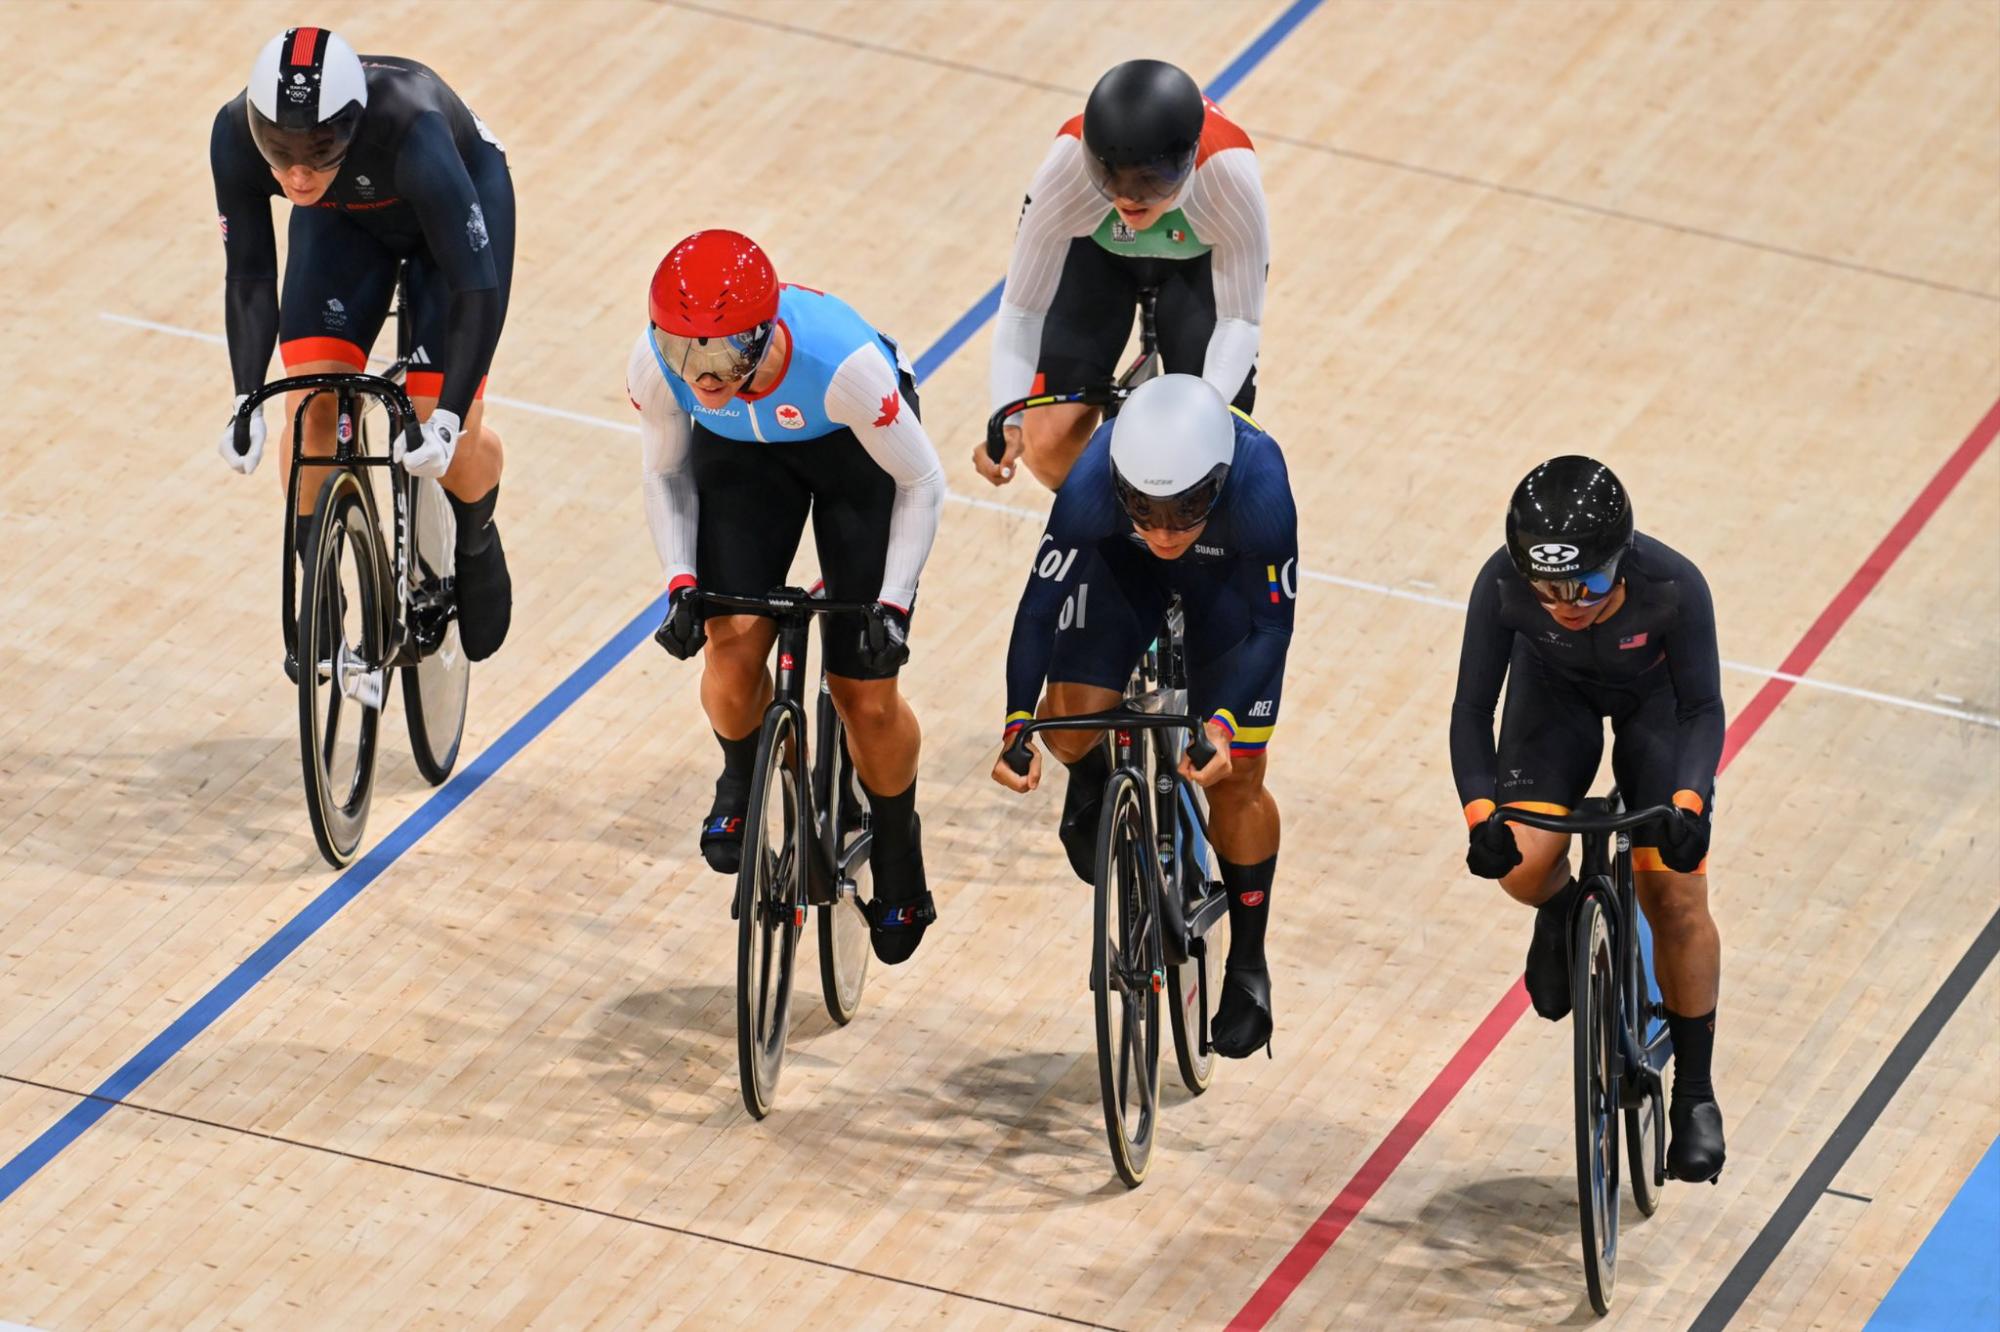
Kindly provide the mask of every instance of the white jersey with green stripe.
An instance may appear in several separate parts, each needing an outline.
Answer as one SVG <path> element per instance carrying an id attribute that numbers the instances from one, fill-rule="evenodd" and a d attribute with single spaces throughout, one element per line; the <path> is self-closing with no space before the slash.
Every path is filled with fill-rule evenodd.
<path id="1" fill-rule="evenodd" d="M 1217 318 L 1200 374 L 1227 399 L 1234 397 L 1257 358 L 1270 245 L 1266 204 L 1252 141 L 1210 101 L 1194 170 L 1172 209 L 1141 231 L 1127 226 L 1091 181 L 1081 140 L 1082 116 L 1073 117 L 1057 135 L 1028 189 L 997 319 L 991 373 L 991 405 L 996 408 L 1030 393 L 1039 354 L 1043 323 L 1054 300 L 1071 241 L 1087 235 L 1108 252 L 1119 256 L 1186 261 L 1210 254 Z"/>

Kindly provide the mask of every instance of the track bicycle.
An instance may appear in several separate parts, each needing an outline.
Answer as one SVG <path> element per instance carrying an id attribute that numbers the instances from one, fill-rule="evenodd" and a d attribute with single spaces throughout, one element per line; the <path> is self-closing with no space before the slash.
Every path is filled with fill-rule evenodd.
<path id="1" fill-rule="evenodd" d="M 459 640 L 455 591 L 455 516 L 438 481 L 412 476 L 388 455 L 371 452 L 368 403 L 380 405 L 389 435 L 403 434 L 408 448 L 418 448 L 420 424 L 403 385 L 411 339 L 406 266 L 398 272 L 395 301 L 398 357 L 382 374 L 332 373 L 279 378 L 246 397 L 234 420 L 238 451 L 247 453 L 249 416 L 271 397 L 296 392 L 303 395 L 294 413 L 292 439 L 302 441 L 306 408 L 324 393 L 336 398 L 335 452 L 311 457 L 295 446 L 286 487 L 281 619 L 287 659 L 298 688 L 301 765 L 314 838 L 323 857 L 337 869 L 351 863 L 363 838 L 373 787 L 377 734 L 392 672 L 400 671 L 406 721 L 417 769 L 432 786 L 448 779 L 460 751 L 471 669 Z M 301 582 L 294 520 L 307 471 L 323 476 L 309 523 Z M 393 522 L 393 556 L 383 535 L 374 470 L 386 472 Z"/>
<path id="2" fill-rule="evenodd" d="M 1618 1239 L 1619 1121 L 1623 1117 L 1634 1202 L 1643 1216 L 1655 1214 L 1666 1179 L 1663 1069 L 1672 1050 L 1662 1002 L 1643 953 L 1629 833 L 1675 813 L 1661 806 L 1627 812 L 1616 792 L 1584 800 L 1574 814 L 1557 816 L 1515 807 L 1500 807 L 1490 818 L 1582 837 L 1581 887 L 1569 920 L 1574 1041 L 1575 1114 L 1579 1219 L 1588 1297 L 1597 1314 L 1608 1313 L 1615 1284 Z"/>
<path id="3" fill-rule="evenodd" d="M 1227 920 L 1228 892 L 1210 873 L 1206 807 L 1198 787 L 1177 770 L 1183 749 L 1197 770 L 1215 755 L 1198 718 L 1188 714 L 1179 602 L 1174 603 L 1159 641 L 1138 668 L 1121 707 L 1095 713 L 1030 720 L 1016 732 L 1004 755 L 1012 771 L 1025 775 L 1031 761 L 1026 740 L 1042 730 L 1103 730 L 1112 755 L 1097 836 L 1090 985 L 1096 1018 L 1097 1053 L 1107 1138 L 1116 1174 L 1130 1188 L 1144 1182 L 1157 1121 L 1160 996 L 1164 990 L 1182 1079 L 1193 1095 L 1207 1089 L 1216 1057 L 1209 1040 L 1209 1020 L 1220 979 L 1208 962 L 1215 953 L 1215 928 Z"/>
<path id="4" fill-rule="evenodd" d="M 831 601 L 803 589 L 787 587 L 753 598 L 697 590 L 706 612 L 771 617 L 777 625 L 775 693 L 762 718 L 745 816 L 742 858 L 730 913 L 738 926 L 737 981 L 737 1040 L 743 1103 L 754 1117 L 762 1119 L 772 1110 L 789 1028 L 797 946 L 809 908 L 817 908 L 820 977 L 827 1011 L 837 1025 L 846 1025 L 858 1013 L 872 950 L 869 926 L 861 906 L 872 883 L 870 812 L 823 672 L 813 719 L 812 744 L 808 743 L 804 697 L 810 624 L 814 617 L 867 612 L 867 604 Z"/>

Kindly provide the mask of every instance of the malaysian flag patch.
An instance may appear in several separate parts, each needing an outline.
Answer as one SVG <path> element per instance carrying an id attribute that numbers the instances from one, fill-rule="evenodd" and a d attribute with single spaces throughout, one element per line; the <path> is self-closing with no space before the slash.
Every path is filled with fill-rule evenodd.
<path id="1" fill-rule="evenodd" d="M 1630 636 L 1622 637 L 1619 641 L 1618 645 L 1621 650 L 1629 650 L 1644 647 L 1648 641 L 1648 635 L 1645 631 Z"/>

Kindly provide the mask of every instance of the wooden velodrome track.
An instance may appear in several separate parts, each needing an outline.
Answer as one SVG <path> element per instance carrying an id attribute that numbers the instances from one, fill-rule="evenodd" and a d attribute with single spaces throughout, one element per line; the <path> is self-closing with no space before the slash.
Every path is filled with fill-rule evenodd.
<path id="1" fill-rule="evenodd" d="M 1931 1004 L 1999 906 L 1992 848 L 2000 790 L 2000 412 L 2000 7 L 1977 3 L 1120 4 L 612 4 L 13 4 L 0 8 L 10 422 L 0 466 L 0 1320 L 46 1326 L 1111 1326 L 1468 1327 L 1589 1322 L 1576 1255 L 1567 1027 L 1517 1017 L 1528 915 L 1467 875 L 1443 740 L 1464 594 L 1520 472 L 1556 451 L 1607 457 L 1635 492 L 1641 522 L 1704 566 L 1720 611 L 1732 731 L 1713 877 L 1726 957 L 1716 1076 L 1732 1137 L 1719 1188 L 1672 1187 L 1655 1219 L 1626 1214 L 1617 1326 L 1860 1327 L 2000 1127 L 2000 979 L 1971 965 L 1957 1006 Z M 1053 842 L 1054 792 L 1017 804 L 991 784 L 1004 635 L 1046 496 L 984 488 L 966 461 L 985 407 L 986 335 L 946 336 L 1003 272 L 1021 190 L 1051 135 L 1106 66 L 1143 53 L 1228 81 L 1227 105 L 1258 141 L 1275 231 L 1259 418 L 1287 446 L 1308 570 L 1271 774 L 1288 822 L 1275 903 L 1276 1058 L 1231 1065 L 1199 1100 L 1170 1089 L 1152 1179 L 1132 1193 L 1112 1180 L 1101 1136 L 1082 939 L 1089 907 Z M 834 1031 L 807 981 L 777 1113 L 752 1123 L 737 1098 L 727 888 L 691 852 L 716 763 L 689 669 L 642 643 L 658 588 L 621 375 L 648 273 L 673 238 L 718 223 L 762 237 L 785 276 L 839 293 L 925 358 L 924 408 L 957 491 L 929 567 L 910 688 L 926 726 L 922 797 L 941 922 L 910 966 L 873 970 L 863 1016 Z M 300 798 L 293 696 L 278 668 L 276 469 L 241 481 L 212 456 L 228 393 L 206 138 L 261 40 L 308 20 L 436 66 L 507 142 L 521 208 L 515 293 L 488 400 L 511 452 L 500 512 L 517 586 L 512 640 L 476 677 L 462 776 L 431 805 L 392 719 L 366 862 L 338 879 L 316 857 Z M 1811 1165 L 1928 1005 L 1943 1026 L 1822 1180 Z"/>

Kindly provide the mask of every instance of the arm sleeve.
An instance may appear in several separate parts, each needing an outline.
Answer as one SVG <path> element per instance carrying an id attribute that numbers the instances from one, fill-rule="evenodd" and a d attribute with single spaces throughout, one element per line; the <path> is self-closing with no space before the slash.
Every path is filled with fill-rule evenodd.
<path id="1" fill-rule="evenodd" d="M 1457 683 L 1450 716 L 1450 756 L 1461 807 L 1479 800 L 1493 800 L 1496 791 L 1497 771 L 1494 717 L 1511 654 L 1513 634 L 1501 620 L 1499 595 L 1491 559 L 1482 568 L 1470 595 L 1462 642 Z"/>
<path id="2" fill-rule="evenodd" d="M 936 534 L 945 491 L 944 476 L 933 445 L 911 405 L 902 395 L 897 371 L 877 346 L 864 344 L 851 353 L 830 378 L 824 405 L 828 418 L 851 429 L 873 461 L 895 481 L 896 491 L 891 514 L 880 600 L 908 611 L 914 603 L 918 581 Z"/>
<path id="3" fill-rule="evenodd" d="M 669 585 L 695 578 L 699 504 L 690 464 L 691 421 L 673 397 L 652 357 L 648 336 L 641 334 L 628 360 L 627 392 L 640 417 L 643 497 L 647 520 L 662 569 Z"/>
<path id="4" fill-rule="evenodd" d="M 1056 137 L 1031 183 L 1024 204 L 996 322 L 990 376 L 991 410 L 1030 393 L 1038 359 L 1043 323 L 1055 297 L 1071 239 L 1087 233 L 1108 207 L 1084 170 L 1081 141 L 1065 133 Z"/>
<path id="5" fill-rule="evenodd" d="M 1676 766 L 1677 789 L 1692 790 L 1708 801 L 1724 747 L 1725 711 L 1721 695 L 1719 653 L 1712 595 L 1702 575 L 1690 564 L 1677 580 L 1680 597 L 1679 617 L 1664 647 L 1677 702 L 1678 750 Z"/>
<path id="6" fill-rule="evenodd" d="M 399 152 L 396 172 L 398 189 L 417 214 L 430 254 L 444 278 L 449 294 L 441 360 L 445 377 L 438 406 L 463 418 L 469 410 L 497 342 L 502 318 L 497 272 L 478 196 L 442 113 L 426 112 L 413 121 Z"/>
<path id="7" fill-rule="evenodd" d="M 1204 162 L 1183 208 L 1199 236 L 1210 244 L 1217 319 L 1205 355 L 1202 376 L 1227 400 L 1234 398 L 1253 367 L 1258 353 L 1270 250 L 1268 215 L 1256 157 L 1247 147 L 1222 151 Z"/>
<path id="8" fill-rule="evenodd" d="M 249 135 L 235 123 L 242 110 L 240 100 L 228 104 L 218 112 L 211 134 L 211 167 L 225 252 L 225 326 L 234 390 L 238 395 L 252 392 L 263 384 L 279 330 L 277 287 L 277 257 L 268 191 L 246 172 L 241 146 Z"/>
<path id="9" fill-rule="evenodd" d="M 1270 734 L 1270 723 L 1262 721 L 1258 703 L 1275 704 L 1281 688 L 1284 669 L 1294 629 L 1298 580 L 1296 511 L 1288 480 L 1272 449 L 1275 471 L 1259 479 L 1256 501 L 1243 507 L 1243 526 L 1259 535 L 1253 551 L 1246 551 L 1237 575 L 1250 607 L 1250 633 L 1213 668 L 1222 684 L 1215 713 L 1230 727 L 1238 747 L 1260 747 Z"/>
<path id="10" fill-rule="evenodd" d="M 1051 661 L 1061 607 L 1073 591 L 1082 549 L 1062 536 L 1062 517 L 1053 510 L 1015 614 L 1006 661 L 1006 728 L 1011 731 L 1017 723 L 1032 719 Z"/>

